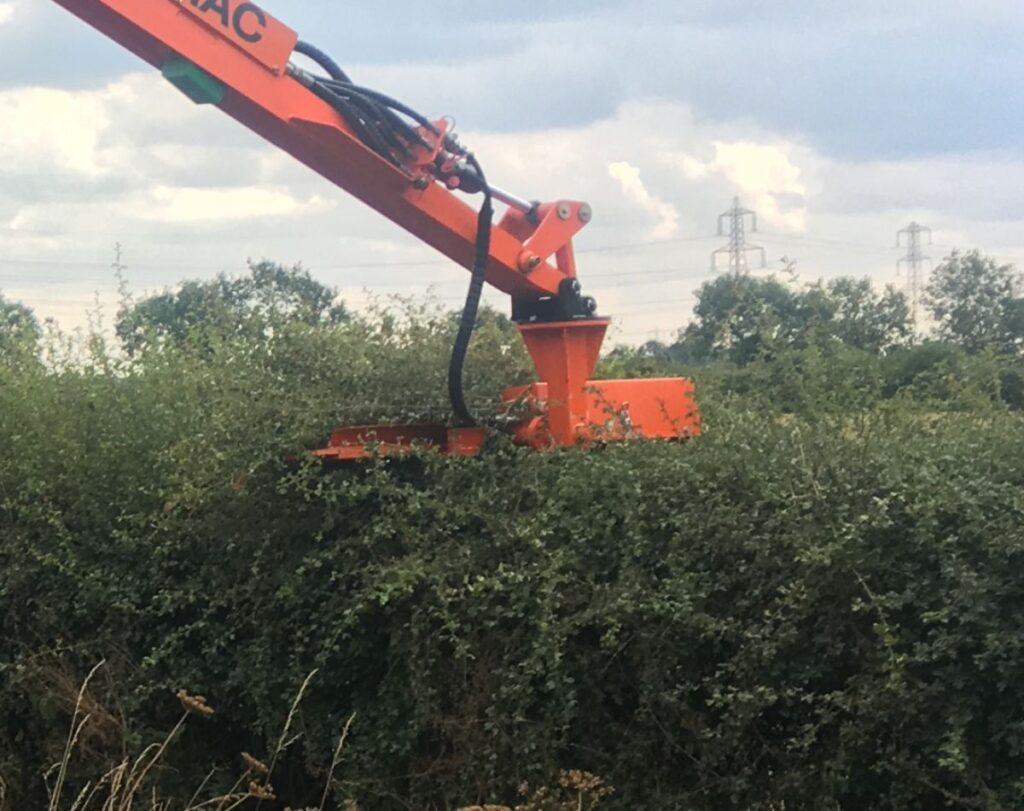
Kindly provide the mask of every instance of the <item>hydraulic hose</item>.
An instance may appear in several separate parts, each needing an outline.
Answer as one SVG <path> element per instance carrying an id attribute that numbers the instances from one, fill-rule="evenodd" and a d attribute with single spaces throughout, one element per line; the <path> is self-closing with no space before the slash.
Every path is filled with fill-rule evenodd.
<path id="1" fill-rule="evenodd" d="M 475 157 L 471 153 L 466 159 L 479 177 L 484 195 L 484 202 L 479 212 L 474 263 L 470 285 L 465 306 L 462 313 L 449 367 L 449 393 L 454 414 L 460 427 L 474 427 L 477 423 L 466 402 L 464 388 L 464 366 L 472 336 L 476 325 L 486 272 L 490 257 L 491 234 L 493 219 L 493 197 L 483 171 Z"/>
<path id="2" fill-rule="evenodd" d="M 368 88 L 355 85 L 348 81 L 333 80 L 326 83 L 333 89 L 357 93 L 373 99 L 389 108 L 408 116 L 432 133 L 437 135 L 437 128 L 427 118 L 403 103 L 381 92 Z"/>
<path id="3" fill-rule="evenodd" d="M 397 163 L 377 125 L 360 117 L 353 105 L 341 97 L 324 82 L 314 82 L 311 90 L 334 107 L 345 119 L 362 142 L 392 163 Z"/>
<path id="4" fill-rule="evenodd" d="M 406 105 L 380 92 L 353 84 L 341 67 L 323 51 L 302 40 L 295 47 L 296 52 L 312 60 L 324 70 L 330 78 L 309 77 L 307 83 L 311 90 L 337 110 L 349 124 L 359 139 L 378 154 L 398 167 L 410 153 L 410 145 L 417 143 L 429 147 L 422 135 L 397 115 L 402 114 L 437 136 L 438 130 L 429 120 Z M 479 213 L 471 281 L 461 316 L 449 366 L 449 394 L 457 425 L 471 427 L 477 423 L 465 399 L 464 382 L 464 367 L 477 319 L 489 261 L 494 211 L 494 196 L 477 159 L 471 154 L 464 154 L 465 159 L 474 174 L 473 183 L 463 186 L 468 193 L 483 191 L 484 201 Z M 454 146 L 459 153 L 463 153 L 462 147 Z"/>
<path id="5" fill-rule="evenodd" d="M 350 79 L 343 69 L 328 55 L 320 49 L 305 41 L 299 41 L 295 47 L 294 51 L 311 59 L 324 69 L 333 80 L 350 83 Z"/>

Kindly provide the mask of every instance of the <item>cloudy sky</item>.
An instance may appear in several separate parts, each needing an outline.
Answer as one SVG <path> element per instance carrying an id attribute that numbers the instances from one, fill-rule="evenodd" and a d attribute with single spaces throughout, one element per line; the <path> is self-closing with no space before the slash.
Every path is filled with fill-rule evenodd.
<path id="1" fill-rule="evenodd" d="M 896 232 L 914 219 L 933 228 L 936 260 L 955 247 L 975 247 L 1024 265 L 1024 56 L 1024 5 L 1017 0 L 774 0 L 659 0 L 496 3 L 438 2 L 339 3 L 335 0 L 267 0 L 264 5 L 342 63 L 357 80 L 399 97 L 431 116 L 452 115 L 494 182 L 530 199 L 583 198 L 594 204 L 596 219 L 577 241 L 585 287 L 618 322 L 618 338 L 631 343 L 671 335 L 689 316 L 693 290 L 710 277 L 710 253 L 725 242 L 716 234 L 717 218 L 737 196 L 760 215 L 760 232 L 749 239 L 766 248 L 771 271 L 789 256 L 805 281 L 851 273 L 896 283 Z M 302 263 L 358 307 L 375 293 L 432 294 L 455 307 L 465 291 L 466 274 L 211 108 L 195 108 L 149 69 L 49 0 L 0 0 L 0 291 L 73 329 L 97 303 L 109 319 L 117 305 L 114 245 L 120 242 L 128 281 L 136 294 L 172 287 L 180 279 L 243 271 L 248 258 Z"/>

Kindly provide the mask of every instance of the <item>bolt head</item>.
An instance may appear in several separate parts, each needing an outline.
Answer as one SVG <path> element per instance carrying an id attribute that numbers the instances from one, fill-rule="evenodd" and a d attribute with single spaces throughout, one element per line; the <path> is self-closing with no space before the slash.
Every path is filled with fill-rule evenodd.
<path id="1" fill-rule="evenodd" d="M 571 206 L 567 203 L 563 203 L 558 206 L 557 212 L 558 216 L 561 220 L 568 220 L 572 215 L 572 210 Z"/>
<path id="2" fill-rule="evenodd" d="M 593 211 L 590 205 L 584 204 L 580 209 L 578 215 L 580 221 L 584 223 L 589 223 L 593 217 Z"/>
<path id="3" fill-rule="evenodd" d="M 537 269 L 542 264 L 542 259 L 538 255 L 524 251 L 520 256 L 518 262 L 520 271 L 527 275 Z"/>

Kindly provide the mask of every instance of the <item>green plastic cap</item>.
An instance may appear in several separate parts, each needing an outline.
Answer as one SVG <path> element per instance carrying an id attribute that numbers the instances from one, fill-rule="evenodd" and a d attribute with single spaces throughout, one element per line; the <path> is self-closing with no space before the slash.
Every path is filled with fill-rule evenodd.
<path id="1" fill-rule="evenodd" d="M 194 64 L 179 56 L 172 56 L 164 64 L 162 68 L 162 75 L 196 104 L 220 104 L 224 99 L 226 92 L 225 86 L 215 78 Z"/>

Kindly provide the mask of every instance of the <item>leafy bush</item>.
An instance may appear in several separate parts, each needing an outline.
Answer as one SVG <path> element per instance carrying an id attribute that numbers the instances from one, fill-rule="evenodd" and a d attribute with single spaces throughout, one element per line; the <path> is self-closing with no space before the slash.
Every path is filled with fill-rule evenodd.
<path id="1" fill-rule="evenodd" d="M 116 330 L 119 339 L 129 353 L 164 344 L 196 345 L 202 334 L 216 333 L 253 340 L 269 337 L 269 333 L 283 324 L 300 323 L 313 325 L 338 323 L 350 317 L 343 304 L 337 303 L 337 292 L 317 282 L 301 267 L 288 268 L 266 261 L 250 264 L 248 276 L 238 278 L 221 275 L 210 281 L 186 281 L 175 291 L 149 297 L 140 302 L 126 302 L 118 316 Z"/>
<path id="2" fill-rule="evenodd" d="M 756 278 L 744 273 L 729 273 L 703 284 L 697 292 L 694 319 L 680 334 L 679 341 L 669 350 L 676 356 L 698 360 L 725 359 L 741 365 L 811 345 L 832 342 L 874 354 L 907 344 L 913 333 L 910 309 L 905 296 L 890 286 L 880 295 L 869 280 L 843 277 L 798 288 L 772 277 Z"/>
<path id="3" fill-rule="evenodd" d="M 181 714 L 175 691 L 202 693 L 218 711 L 199 728 L 187 727 L 157 777 L 164 795 L 186 799 L 214 766 L 209 789 L 228 793 L 240 752 L 272 755 L 297 688 L 315 668 L 293 722 L 299 738 L 282 756 L 275 790 L 291 806 L 318 805 L 340 731 L 354 715 L 332 794 L 368 809 L 455 808 L 474 802 L 516 804 L 521 784 L 556 785 L 563 770 L 586 770 L 616 787 L 601 809 L 1008 808 L 1021 807 L 1024 599 L 1024 436 L 1020 418 L 991 397 L 971 397 L 946 410 L 906 397 L 885 400 L 879 360 L 862 369 L 857 355 L 826 355 L 813 347 L 775 363 L 707 373 L 701 387 L 708 433 L 685 445 L 639 443 L 591 452 L 528 453 L 499 441 L 477 460 L 422 458 L 330 471 L 292 459 L 320 441 L 335 421 L 430 415 L 439 409 L 453 318 L 415 307 L 405 314 L 316 325 L 288 322 L 254 340 L 208 332 L 199 340 L 145 346 L 129 359 L 109 355 L 98 341 L 76 362 L 6 371 L 0 390 L 0 770 L 12 808 L 43 807 L 45 766 L 60 761 L 79 683 L 99 659 L 107 661 L 87 692 L 91 712 L 67 778 L 75 788 L 163 736 Z M 469 370 L 472 398 L 479 404 L 530 372 L 506 320 L 487 316 Z"/>

